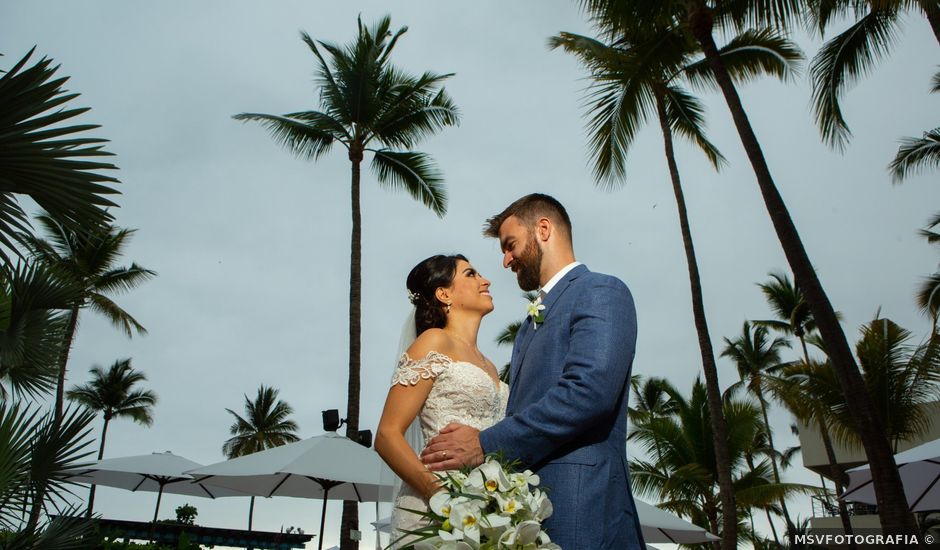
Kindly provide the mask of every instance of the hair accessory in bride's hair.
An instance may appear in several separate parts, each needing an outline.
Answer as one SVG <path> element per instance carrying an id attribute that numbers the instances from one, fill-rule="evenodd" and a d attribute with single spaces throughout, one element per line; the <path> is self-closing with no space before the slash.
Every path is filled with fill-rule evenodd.
<path id="1" fill-rule="evenodd" d="M 408 293 L 409 298 L 410 302 L 414 305 L 417 305 L 418 301 L 420 300 L 421 296 L 419 293 L 413 292 L 409 290 Z"/>

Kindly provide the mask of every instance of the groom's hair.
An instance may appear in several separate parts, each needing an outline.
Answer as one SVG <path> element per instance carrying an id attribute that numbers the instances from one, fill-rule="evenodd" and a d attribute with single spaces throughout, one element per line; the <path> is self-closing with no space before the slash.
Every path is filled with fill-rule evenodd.
<path id="1" fill-rule="evenodd" d="M 572 229 L 570 219 L 565 209 L 559 201 L 548 195 L 538 193 L 534 193 L 525 196 L 515 201 L 500 213 L 488 219 L 484 225 L 484 236 L 499 239 L 499 229 L 505 220 L 511 216 L 515 216 L 527 227 L 531 229 L 541 217 L 545 217 L 551 220 L 554 225 L 562 230 L 570 242 L 572 238 Z"/>

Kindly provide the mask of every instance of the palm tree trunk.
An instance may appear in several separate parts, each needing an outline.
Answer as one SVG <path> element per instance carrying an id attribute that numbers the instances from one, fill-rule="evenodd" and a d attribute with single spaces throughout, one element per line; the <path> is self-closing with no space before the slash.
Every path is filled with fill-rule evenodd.
<path id="1" fill-rule="evenodd" d="M 865 388 L 853 356 L 832 306 L 814 270 L 783 200 L 774 183 L 761 149 L 733 83 L 721 59 L 712 34 L 713 22 L 709 9 L 702 0 L 698 0 L 690 15 L 690 28 L 710 65 L 727 103 L 740 138 L 750 161 L 771 220 L 797 283 L 803 290 L 821 335 L 826 342 L 830 358 L 870 463 L 883 530 L 890 533 L 917 533 L 914 518 L 908 509 L 897 468 L 880 419 Z"/>
<path id="2" fill-rule="evenodd" d="M 350 145 L 349 156 L 352 167 L 351 201 L 352 211 L 349 318 L 349 374 L 347 408 L 347 437 L 358 441 L 360 383 L 361 309 L 361 218 L 360 195 L 360 167 L 363 156 L 363 147 L 357 140 Z M 358 530 L 358 504 L 354 501 L 344 501 L 341 526 L 340 543 L 341 550 L 353 550 L 358 548 L 358 542 L 351 539 L 350 534 L 352 530 Z"/>
<path id="3" fill-rule="evenodd" d="M 55 410 L 55 419 L 57 423 L 63 415 L 64 405 L 64 390 L 67 365 L 74 336 L 76 330 L 79 313 L 79 306 L 75 305 L 71 309 L 63 346 L 60 352 L 59 363 L 59 371 L 56 391 Z"/>
<path id="4" fill-rule="evenodd" d="M 829 464 L 831 476 L 836 489 L 837 495 L 845 491 L 845 473 L 839 468 L 835 454 L 831 438 L 828 432 L 828 428 L 824 419 L 820 418 L 818 422 L 821 435 Z M 853 534 L 850 518 L 845 501 L 841 499 L 837 499 L 839 513 L 844 532 L 847 536 Z M 850 538 L 850 549 L 855 550 L 857 547 L 853 538 Z"/>
<path id="5" fill-rule="evenodd" d="M 780 485 L 781 481 L 776 460 L 776 450 L 773 440 L 767 412 L 767 407 L 766 402 L 761 391 L 758 388 L 758 400 L 760 403 L 764 424 L 771 452 L 771 463 L 775 484 Z M 791 534 L 795 532 L 795 526 L 792 522 L 786 504 L 785 499 L 781 497 L 780 503 L 788 531 Z"/>
<path id="6" fill-rule="evenodd" d="M 728 437 L 727 425 L 723 413 L 722 402 L 717 370 L 705 315 L 701 284 L 682 187 L 674 154 L 672 135 L 661 94 L 657 94 L 657 107 L 664 140 L 665 152 L 677 205 L 689 276 L 694 322 L 696 328 L 705 379 L 712 431 L 718 481 L 722 511 L 722 547 L 726 550 L 734 550 L 737 546 L 737 525 L 736 508 L 733 490 L 730 459 L 727 445 Z"/>
<path id="7" fill-rule="evenodd" d="M 105 447 L 107 431 L 110 419 L 108 411 L 106 411 L 104 415 L 104 422 L 101 439 L 97 461 L 102 461 Z M 89 491 L 88 503 L 86 513 L 86 518 L 91 518 L 92 516 L 94 504 L 96 488 L 96 484 L 91 484 Z"/>
<path id="8" fill-rule="evenodd" d="M 928 3 L 923 3 L 920 5 L 924 6 L 925 15 L 935 36 L 935 38 L 940 44 L 940 7 L 935 3 L 929 3 L 929 7 L 924 5 Z"/>
<path id="9" fill-rule="evenodd" d="M 777 531 L 768 507 L 763 508 L 775 542 L 778 548 L 781 547 Z M 753 471 L 756 469 L 751 454 L 747 453 L 745 456 L 746 462 L 750 470 Z M 756 532 L 753 523 L 753 511 L 749 509 L 748 513 L 751 523 L 751 533 L 756 539 Z"/>

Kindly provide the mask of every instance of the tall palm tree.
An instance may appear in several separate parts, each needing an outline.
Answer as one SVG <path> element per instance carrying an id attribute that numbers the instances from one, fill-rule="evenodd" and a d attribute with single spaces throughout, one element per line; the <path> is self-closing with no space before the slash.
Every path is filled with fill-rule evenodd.
<path id="1" fill-rule="evenodd" d="M 0 399 L 7 399 L 7 385 L 13 395 L 34 397 L 55 390 L 58 376 L 58 361 L 68 319 L 63 312 L 75 291 L 59 278 L 55 277 L 43 265 L 21 262 L 10 270 L 0 270 Z"/>
<path id="2" fill-rule="evenodd" d="M 225 410 L 236 419 L 230 428 L 231 438 L 224 443 L 222 451 L 228 459 L 250 454 L 300 440 L 296 434 L 298 427 L 296 423 L 288 418 L 294 410 L 285 402 L 278 399 L 279 390 L 261 385 L 254 400 L 250 400 L 246 394 L 244 406 L 245 416 L 243 417 L 230 409 Z M 251 496 L 250 503 L 248 530 L 252 531 L 253 513 L 255 497 Z"/>
<path id="3" fill-rule="evenodd" d="M 86 384 L 75 386 L 66 393 L 68 399 L 77 402 L 92 411 L 101 412 L 103 416 L 103 424 L 97 460 L 102 460 L 105 448 L 108 427 L 111 420 L 117 418 L 129 418 L 138 423 L 147 426 L 153 425 L 153 408 L 157 402 L 157 395 L 149 390 L 140 389 L 138 385 L 147 379 L 142 372 L 133 370 L 130 358 L 116 361 L 105 371 L 99 366 L 95 366 L 89 371 L 93 378 Z M 90 490 L 86 515 L 90 518 L 93 511 L 96 485 L 92 484 Z"/>
<path id="4" fill-rule="evenodd" d="M 115 178 L 101 174 L 101 170 L 117 169 L 114 165 L 93 159 L 112 155 L 103 149 L 105 139 L 86 137 L 85 133 L 99 126 L 90 124 L 59 125 L 86 112 L 89 108 L 66 108 L 68 103 L 80 95 L 62 89 L 69 77 L 55 78 L 59 67 L 46 57 L 27 67 L 35 47 L 11 68 L 0 76 L 0 260 L 5 266 L 11 262 L 7 250 L 19 255 L 13 244 L 22 242 L 22 234 L 30 234 L 30 225 L 27 214 L 17 200 L 17 195 L 27 196 L 48 212 L 50 216 L 74 232 L 107 224 L 113 218 L 104 208 L 117 205 L 105 197 L 118 192 L 108 185 L 119 182 Z"/>
<path id="5" fill-rule="evenodd" d="M 729 540 L 736 538 L 734 522 L 730 519 L 735 509 L 729 458 L 726 448 L 726 429 L 720 404 L 720 390 L 716 366 L 704 308 L 703 293 L 683 190 L 674 151 L 673 133 L 687 138 L 703 152 L 716 169 L 724 160 L 719 151 L 705 136 L 702 104 L 683 87 L 684 83 L 714 85 L 709 68 L 694 40 L 672 27 L 663 26 L 625 36 L 613 25 L 601 28 L 615 42 L 611 44 L 566 32 L 550 40 L 551 47 L 561 47 L 578 56 L 591 71 L 593 83 L 588 96 L 592 153 L 596 182 L 611 186 L 624 183 L 626 173 L 626 155 L 642 124 L 656 115 L 663 137 L 665 154 L 677 207 L 690 284 L 693 315 L 711 407 L 723 507 L 728 518 L 724 531 Z M 741 33 L 719 52 L 734 79 L 743 82 L 765 73 L 786 78 L 802 55 L 794 45 L 771 31 Z"/>
<path id="6" fill-rule="evenodd" d="M 655 496 L 662 501 L 660 506 L 714 532 L 720 532 L 723 521 L 718 490 L 717 471 L 706 388 L 700 380 L 695 380 L 689 397 L 674 394 L 675 413 L 639 421 L 633 425 L 629 438 L 651 451 L 659 446 L 663 458 L 650 462 L 632 459 L 630 467 L 634 488 L 640 494 Z M 769 464 L 764 459 L 751 467 L 747 462 L 747 455 L 756 456 L 755 444 L 763 430 L 759 410 L 753 403 L 735 397 L 732 391 L 723 396 L 722 404 L 729 431 L 728 447 L 732 461 L 737 510 L 734 514 L 735 525 L 740 528 L 738 520 L 746 515 L 751 508 L 768 508 L 787 495 L 811 490 L 801 485 L 774 482 Z"/>
<path id="7" fill-rule="evenodd" d="M 664 2 L 649 0 L 579 0 L 591 16 L 627 35 L 644 33 L 647 28 L 675 25 L 692 36 L 698 42 L 724 98 L 753 170 L 768 213 L 796 281 L 804 292 L 821 336 L 826 340 L 829 355 L 856 424 L 860 427 L 862 440 L 871 468 L 881 522 L 885 529 L 894 532 L 913 532 L 916 528 L 914 517 L 905 505 L 903 487 L 879 415 L 867 393 L 852 352 L 832 305 L 820 282 L 768 166 L 759 142 L 739 96 L 730 71 L 722 59 L 715 38 L 715 30 L 733 32 L 752 24 L 787 27 L 800 13 L 801 3 L 772 0 L 690 0 L 686 2 Z M 731 540 L 724 540 L 723 548 L 733 550 Z M 733 528 L 730 518 L 726 518 L 727 528 Z"/>
<path id="8" fill-rule="evenodd" d="M 807 3 L 807 13 L 810 23 L 820 34 L 824 34 L 831 24 L 847 15 L 854 15 L 857 19 L 850 27 L 825 43 L 812 61 L 811 70 L 813 85 L 813 104 L 816 121 L 824 141 L 829 145 L 840 150 L 846 146 L 852 134 L 841 110 L 840 100 L 846 89 L 860 77 L 871 72 L 876 62 L 887 55 L 895 42 L 899 39 L 903 15 L 907 11 L 913 11 L 925 16 L 940 43 L 940 4 L 934 0 L 812 0 Z"/>
<path id="9" fill-rule="evenodd" d="M 365 152 L 372 152 L 372 168 L 379 183 L 392 189 L 405 191 L 441 217 L 446 213 L 446 195 L 442 175 L 429 155 L 412 149 L 423 139 L 459 121 L 457 108 L 441 85 L 452 75 L 426 72 L 419 76 L 412 76 L 391 64 L 390 57 L 397 42 L 408 29 L 403 27 L 393 34 L 390 30 L 391 20 L 386 15 L 370 29 L 359 20 L 357 39 L 346 47 L 313 39 L 304 32 L 301 37 L 316 58 L 321 110 L 290 113 L 282 116 L 252 113 L 244 113 L 234 116 L 238 120 L 259 122 L 267 128 L 274 139 L 299 156 L 315 161 L 337 142 L 345 148 L 351 165 L 351 204 L 352 224 L 350 266 L 349 333 L 349 372 L 347 418 L 347 436 L 356 440 L 359 428 L 361 301 L 361 245 L 360 168 Z M 348 533 L 358 527 L 358 508 L 355 502 L 345 502 L 344 506 L 341 542 L 342 550 L 350 550 L 355 546 Z M 321 52 L 321 48 L 329 55 L 329 62 Z"/>
<path id="10" fill-rule="evenodd" d="M 771 338 L 766 327 L 758 326 L 753 327 L 745 320 L 740 337 L 733 339 L 724 338 L 725 347 L 720 356 L 730 358 L 736 366 L 741 382 L 757 400 L 762 414 L 764 432 L 770 452 L 770 460 L 774 480 L 778 485 L 781 481 L 776 458 L 776 450 L 767 412 L 768 405 L 764 393 L 766 385 L 765 379 L 772 376 L 782 368 L 780 352 L 782 348 L 788 348 L 790 343 L 780 338 Z M 789 531 L 793 532 L 794 526 L 785 501 L 779 501 Z"/>
<path id="11" fill-rule="evenodd" d="M 41 215 L 36 218 L 47 234 L 47 240 L 28 236 L 23 239 L 35 259 L 50 268 L 77 290 L 70 301 L 64 343 L 60 352 L 55 407 L 56 414 L 61 416 L 64 400 L 64 390 L 68 361 L 81 310 L 87 308 L 103 315 L 130 337 L 136 332 L 146 335 L 146 329 L 128 313 L 117 305 L 108 295 L 123 293 L 154 277 L 157 273 L 133 263 L 128 267 L 116 267 L 115 263 L 124 251 L 135 231 L 111 226 L 80 232 L 72 231 L 48 215 Z"/>

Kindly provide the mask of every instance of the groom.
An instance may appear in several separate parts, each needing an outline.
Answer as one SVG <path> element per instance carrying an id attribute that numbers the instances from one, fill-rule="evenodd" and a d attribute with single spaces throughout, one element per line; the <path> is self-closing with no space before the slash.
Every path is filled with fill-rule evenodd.
<path id="1" fill-rule="evenodd" d="M 629 482 L 626 453 L 627 405 L 636 338 L 636 316 L 632 297 L 625 284 L 616 278 L 589 271 L 586 266 L 575 261 L 570 220 L 563 206 L 551 196 L 531 193 L 488 220 L 483 234 L 500 240 L 504 266 L 515 272 L 520 287 L 526 291 L 539 290 L 543 308 L 526 319 L 516 336 L 511 361 L 511 389 L 505 419 L 482 432 L 460 424 L 450 424 L 428 443 L 421 458 L 432 471 L 479 465 L 485 454 L 501 451 L 507 460 L 518 460 L 538 473 L 543 487 L 547 487 L 555 512 L 544 524 L 553 540 L 564 550 L 643 549 L 644 545 Z"/>

